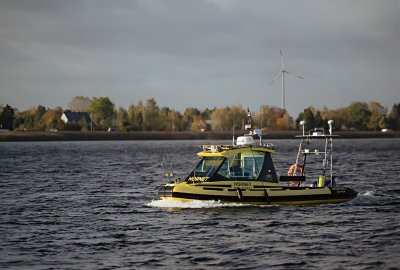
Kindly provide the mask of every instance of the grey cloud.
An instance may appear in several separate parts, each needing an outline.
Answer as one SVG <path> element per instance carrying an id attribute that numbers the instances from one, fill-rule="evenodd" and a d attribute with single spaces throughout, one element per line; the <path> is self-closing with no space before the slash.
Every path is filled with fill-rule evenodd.
<path id="1" fill-rule="evenodd" d="M 52 0 L 22 1 L 0 1 L 0 103 L 13 103 L 18 107 L 28 107 L 31 102 L 65 106 L 73 96 L 81 94 L 92 96 L 109 93 L 110 98 L 118 104 L 126 106 L 132 101 L 153 96 L 162 104 L 180 109 L 190 104 L 201 108 L 240 103 L 256 108 L 262 103 L 280 106 L 280 84 L 268 87 L 268 83 L 275 75 L 279 68 L 279 48 L 283 47 L 288 70 L 301 74 L 307 79 L 299 82 L 289 78 L 287 82 L 288 102 L 292 115 L 308 105 L 337 107 L 344 106 L 353 99 L 375 99 L 375 88 L 380 85 L 386 90 L 376 99 L 388 106 L 399 97 L 394 90 L 400 87 L 395 75 L 400 73 L 399 60 L 400 35 L 399 2 L 395 1 L 301 1 L 190 1 L 124 0 L 56 1 Z M 63 93 L 62 99 L 52 94 L 56 91 Z M 20 100 L 21 92 L 25 91 L 26 100 Z M 306 93 L 308 97 L 297 93 Z"/>

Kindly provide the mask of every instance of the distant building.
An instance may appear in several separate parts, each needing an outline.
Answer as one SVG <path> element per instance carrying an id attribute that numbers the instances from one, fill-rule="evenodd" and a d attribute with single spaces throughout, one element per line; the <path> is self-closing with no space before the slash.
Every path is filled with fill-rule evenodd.
<path id="1" fill-rule="evenodd" d="M 69 110 L 67 110 L 62 114 L 61 119 L 64 123 L 75 123 L 83 120 L 86 123 L 90 123 L 91 121 L 91 119 L 88 113 L 86 112 L 73 112 Z"/>
<path id="2" fill-rule="evenodd" d="M 207 119 L 206 121 L 205 119 L 206 129 L 203 131 L 208 130 L 212 130 L 212 120 L 211 119 Z"/>

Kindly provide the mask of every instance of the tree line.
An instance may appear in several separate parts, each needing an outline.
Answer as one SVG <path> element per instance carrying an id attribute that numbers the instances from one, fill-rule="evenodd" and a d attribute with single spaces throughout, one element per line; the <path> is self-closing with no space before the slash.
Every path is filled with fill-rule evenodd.
<path id="1" fill-rule="evenodd" d="M 74 130 L 78 131 L 97 130 L 106 130 L 110 128 L 120 131 L 204 131 L 208 130 L 219 131 L 243 130 L 247 115 L 246 109 L 239 105 L 235 105 L 218 108 L 200 110 L 192 107 L 187 107 L 183 113 L 168 107 L 159 107 L 155 99 L 151 98 L 131 105 L 126 109 L 122 107 L 116 108 L 115 104 L 107 97 L 96 97 L 90 98 L 82 96 L 76 96 L 68 103 L 68 110 L 72 111 L 89 113 L 92 122 L 87 123 L 83 120 L 71 123 L 65 123 L 60 119 L 64 111 L 61 107 L 47 108 L 42 105 L 23 111 L 19 110 L 8 105 L 4 106 L 0 105 L 0 128 L 14 130 L 44 131 L 49 130 Z M 371 102 L 353 102 L 349 106 L 332 110 L 325 107 L 321 109 L 309 107 L 299 114 L 295 120 L 287 111 L 277 107 L 265 105 L 261 105 L 259 109 L 252 112 L 253 127 L 266 131 L 283 130 L 293 130 L 299 128 L 299 122 L 304 119 L 306 130 L 316 127 L 322 127 L 327 128 L 327 120 L 335 119 L 335 130 L 354 130 L 358 131 L 390 129 L 400 131 L 400 103 L 394 104 L 390 111 L 378 102 Z"/>

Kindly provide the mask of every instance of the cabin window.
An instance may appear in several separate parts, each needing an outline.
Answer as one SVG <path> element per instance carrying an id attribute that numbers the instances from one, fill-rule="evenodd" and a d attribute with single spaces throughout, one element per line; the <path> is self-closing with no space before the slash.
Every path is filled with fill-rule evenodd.
<path id="1" fill-rule="evenodd" d="M 190 176 L 199 177 L 210 177 L 214 175 L 217 170 L 221 165 L 223 162 L 225 158 L 221 157 L 204 157 L 199 163 L 191 174 Z"/>
<path id="2" fill-rule="evenodd" d="M 265 156 L 265 152 L 251 151 L 242 153 L 238 153 L 231 157 L 226 159 L 220 168 L 215 176 L 215 180 L 219 179 L 236 180 L 254 180 L 259 179 L 260 173 L 262 172 Z"/>

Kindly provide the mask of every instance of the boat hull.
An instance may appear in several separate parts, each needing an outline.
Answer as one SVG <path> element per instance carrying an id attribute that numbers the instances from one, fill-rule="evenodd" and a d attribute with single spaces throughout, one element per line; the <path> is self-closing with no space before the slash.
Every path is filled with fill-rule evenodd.
<path id="1" fill-rule="evenodd" d="M 159 195 L 161 199 L 166 200 L 191 201 L 194 200 L 211 200 L 229 203 L 239 203 L 255 205 L 297 205 L 314 204 L 337 203 L 342 203 L 351 200 L 357 196 L 357 192 L 350 188 L 346 187 L 286 187 L 278 186 L 264 187 L 255 185 L 248 188 L 236 187 L 227 183 L 211 184 L 198 184 L 178 183 L 164 185 L 159 188 Z"/>

